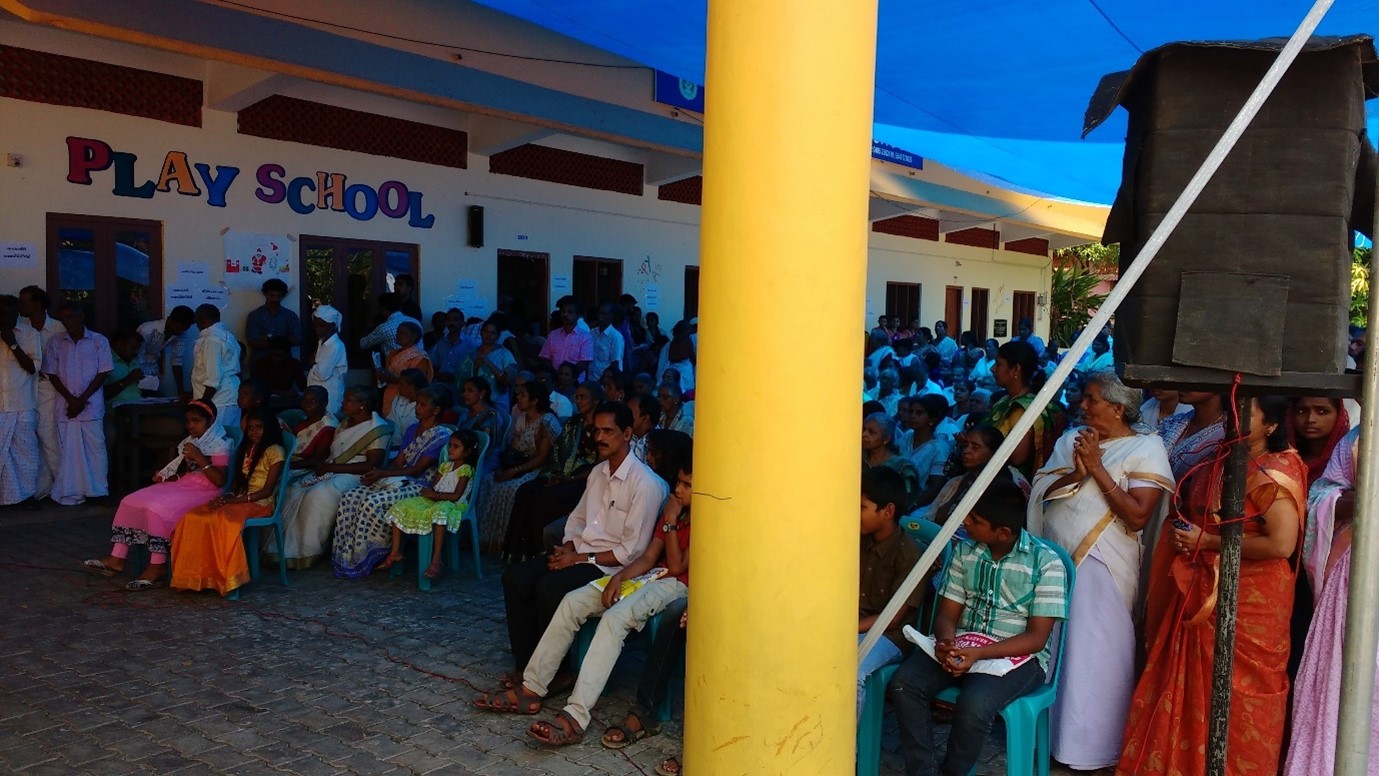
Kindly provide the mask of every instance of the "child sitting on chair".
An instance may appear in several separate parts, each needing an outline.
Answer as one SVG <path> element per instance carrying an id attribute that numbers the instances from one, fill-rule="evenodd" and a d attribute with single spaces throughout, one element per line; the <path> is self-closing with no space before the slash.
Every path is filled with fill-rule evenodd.
<path id="1" fill-rule="evenodd" d="M 935 626 L 934 656 L 918 650 L 900 666 L 887 689 L 899 721 L 907 774 L 967 774 L 973 769 L 996 716 L 1007 704 L 1043 684 L 1049 658 L 1048 641 L 1055 621 L 1067 618 L 1064 563 L 1055 552 L 1025 531 L 1025 496 L 1011 480 L 997 479 L 987 488 L 963 523 L 969 538 L 955 546 L 940 595 Z M 939 769 L 932 737 L 931 703 L 941 691 L 960 685 L 947 752 Z M 959 634 L 979 634 L 975 640 L 990 642 L 980 646 L 960 646 L 955 642 Z M 1005 667 L 968 673 L 978 661 L 996 659 Z"/>
<path id="2" fill-rule="evenodd" d="M 389 509 L 386 519 L 392 526 L 392 547 L 389 555 L 378 567 L 385 569 L 402 560 L 401 541 L 403 533 L 419 535 L 433 531 L 433 552 L 425 576 L 432 580 L 440 575 L 442 550 L 446 531 L 458 532 L 469 507 L 468 485 L 474 477 L 479 445 L 478 437 L 473 431 L 459 430 L 452 434 L 448 443 L 448 460 L 440 464 L 431 486 L 423 488 L 419 496 L 400 500 Z"/>
<path id="3" fill-rule="evenodd" d="M 921 557 L 921 549 L 899 526 L 900 513 L 908 499 L 904 477 L 897 471 L 883 466 L 865 470 L 862 477 L 859 609 L 858 633 L 860 641 L 873 626 L 884 608 Z M 915 646 L 905 639 L 901 628 L 912 621 L 927 587 L 921 583 L 915 587 L 905 605 L 885 629 L 885 636 L 878 641 L 857 670 L 857 710 L 860 717 L 865 701 L 868 676 L 882 667 L 901 662 Z"/>

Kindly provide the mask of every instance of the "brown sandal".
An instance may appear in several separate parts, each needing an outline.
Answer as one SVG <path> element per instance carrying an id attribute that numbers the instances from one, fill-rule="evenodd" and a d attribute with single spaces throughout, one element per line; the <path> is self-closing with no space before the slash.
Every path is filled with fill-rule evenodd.
<path id="1" fill-rule="evenodd" d="M 474 705 L 479 708 L 499 713 L 512 713 L 526 715 L 534 715 L 541 712 L 544 698 L 528 691 L 523 685 L 515 689 L 501 690 L 491 693 L 485 694 L 474 700 Z"/>
<path id="2" fill-rule="evenodd" d="M 528 730 L 528 734 L 537 741 L 550 746 L 564 746 L 582 742 L 585 731 L 567 712 L 559 711 L 551 722 L 540 721 L 533 724 Z"/>
<path id="3" fill-rule="evenodd" d="M 662 731 L 659 723 L 649 728 L 644 723 L 639 715 L 633 711 L 628 713 L 621 724 L 609 727 L 602 736 L 601 743 L 605 748 L 616 750 L 625 748 L 646 738 L 657 735 Z M 635 720 L 635 730 L 632 724 Z"/>

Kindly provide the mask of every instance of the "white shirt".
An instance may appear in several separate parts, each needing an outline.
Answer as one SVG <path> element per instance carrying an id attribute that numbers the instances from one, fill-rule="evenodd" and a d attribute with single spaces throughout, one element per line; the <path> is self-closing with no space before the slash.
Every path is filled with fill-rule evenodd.
<path id="1" fill-rule="evenodd" d="M 604 329 L 594 329 L 591 333 L 593 341 L 593 357 L 588 375 L 589 379 L 600 380 L 605 371 L 609 366 L 616 365 L 621 369 L 622 365 L 622 356 L 625 344 L 621 333 L 614 327 L 610 325 Z"/>
<path id="2" fill-rule="evenodd" d="M 135 360 L 146 376 L 159 376 L 162 372 L 162 360 L 165 350 L 170 352 L 170 366 L 181 367 L 183 363 L 182 335 L 166 336 L 166 320 L 153 320 L 141 324 L 136 331 L 144 338 Z"/>
<path id="3" fill-rule="evenodd" d="M 562 423 L 574 414 L 575 408 L 571 400 L 562 394 L 554 391 L 550 394 L 550 400 L 553 412 Z"/>
<path id="4" fill-rule="evenodd" d="M 238 398 L 241 350 L 238 342 L 223 323 L 219 322 L 201 331 L 195 345 L 192 375 L 192 392 L 194 398 L 200 399 L 208 389 L 215 389 L 211 400 L 217 408 L 236 406 Z"/>
<path id="5" fill-rule="evenodd" d="M 659 511 L 668 493 L 668 485 L 644 463 L 629 453 L 615 472 L 610 470 L 610 463 L 606 460 L 596 465 L 588 477 L 584 494 L 568 518 L 563 540 L 573 542 L 577 553 L 582 555 L 612 551 L 619 564 L 615 566 L 599 566 L 605 573 L 613 573 L 639 556 L 650 543 Z"/>
<path id="6" fill-rule="evenodd" d="M 57 320 L 49 316 L 45 318 L 45 321 L 41 329 L 35 329 L 27 317 L 21 317 L 15 330 L 36 331 L 40 337 L 40 348 L 45 351 L 51 339 L 65 333 L 65 327 Z M 47 379 L 44 373 L 40 371 L 39 382 L 36 388 L 39 398 L 49 401 L 56 399 L 57 395 L 55 390 Z"/>
<path id="7" fill-rule="evenodd" d="M 63 333 L 51 339 L 44 352 L 43 373 L 60 381 L 70 394 L 77 396 L 85 392 L 98 375 L 106 374 L 113 370 L 113 361 L 109 344 L 105 337 L 89 329 L 85 329 L 81 338 L 75 341 L 64 329 Z M 99 420 L 104 417 L 105 403 L 98 394 L 94 394 L 76 418 L 67 418 L 67 402 L 59 398 L 58 422 Z"/>
<path id="8" fill-rule="evenodd" d="M 342 404 L 345 387 L 345 375 L 348 369 L 346 348 L 337 334 L 332 333 L 328 338 L 318 344 L 313 365 L 307 373 L 308 386 L 317 385 L 326 389 L 328 396 L 328 412 L 332 414 L 338 413 Z"/>
<path id="9" fill-rule="evenodd" d="M 21 367 L 18 359 L 9 346 L 0 346 L 0 412 L 29 412 L 36 409 L 35 385 L 37 373 L 42 371 L 42 347 L 40 333 L 31 327 L 15 326 L 16 346 L 31 358 L 34 363 L 35 373 L 30 373 Z"/>

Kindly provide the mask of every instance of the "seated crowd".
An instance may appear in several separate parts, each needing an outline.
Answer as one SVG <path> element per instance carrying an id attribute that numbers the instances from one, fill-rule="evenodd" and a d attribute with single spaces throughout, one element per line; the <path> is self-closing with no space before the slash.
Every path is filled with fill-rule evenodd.
<path id="1" fill-rule="evenodd" d="M 677 322 L 668 338 L 628 297 L 585 318 L 572 298 L 560 299 L 549 334 L 538 343 L 502 314 L 467 321 L 458 309 L 437 314 L 424 334 L 406 276 L 378 300 L 384 315 L 358 346 L 378 352 L 372 382 L 347 386 L 341 312 L 323 304 L 311 313 L 318 346 L 308 365 L 290 355 L 300 324 L 270 282 L 245 331 L 254 375 L 240 380 L 243 348 L 213 307 L 177 308 L 164 320 L 106 338 L 87 329 L 80 306 L 64 302 L 54 323 L 42 288 L 0 297 L 0 504 L 29 503 L 46 496 L 64 505 L 106 495 L 105 409 L 155 389 L 144 380 L 191 363 L 183 442 L 150 484 L 118 502 L 108 552 L 82 566 L 105 577 L 123 573 L 135 546 L 146 549 L 149 562 L 125 589 L 235 590 L 249 581 L 249 552 L 302 568 L 328 560 L 336 577 L 355 580 L 403 562 L 404 534 L 434 538 L 424 576 L 443 574 L 441 547 L 473 519 L 481 548 L 506 560 L 503 587 L 513 670 L 474 703 L 490 711 L 536 715 L 548 697 L 571 692 L 560 712 L 529 727 L 530 736 L 550 746 L 580 742 L 629 631 L 646 629 L 652 637 L 634 708 L 601 742 L 616 750 L 659 732 L 662 706 L 686 636 L 692 502 L 696 320 Z M 1027 433 L 963 522 L 945 569 L 931 569 L 858 670 L 857 706 L 864 708 L 868 675 L 897 664 L 886 693 L 898 716 L 907 774 L 968 774 L 1003 705 L 1047 681 L 1055 647 L 1062 652 L 1051 730 L 1053 758 L 1078 771 L 1112 767 L 1125 774 L 1196 772 L 1206 744 L 1215 599 L 1223 441 L 1229 402 L 1219 394 L 1128 389 L 1114 374 L 1107 331 Z M 1253 401 L 1231 729 L 1232 760 L 1259 772 L 1328 773 L 1334 744 L 1355 477 L 1357 409 L 1335 399 L 1261 397 Z M 1005 344 L 948 337 L 944 324 L 895 330 L 885 318 L 867 337 L 862 381 L 859 642 L 921 557 L 919 538 L 946 520 L 1033 402 L 1060 357 L 1023 322 Z M 931 739 L 936 695 L 960 685 L 946 753 Z M 278 514 L 283 537 L 245 548 L 244 521 Z M 569 670 L 564 659 L 588 619 L 599 620 L 580 664 Z M 284 395 L 301 403 L 289 421 L 269 407 Z M 903 627 L 932 611 L 931 636 Z M 195 326 L 195 347 L 177 346 Z M 672 758 L 657 773 L 679 773 Z"/>

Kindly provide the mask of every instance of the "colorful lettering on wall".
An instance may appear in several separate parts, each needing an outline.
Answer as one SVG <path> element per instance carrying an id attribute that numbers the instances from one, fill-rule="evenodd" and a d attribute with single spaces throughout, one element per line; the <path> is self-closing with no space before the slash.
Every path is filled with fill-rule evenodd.
<path id="1" fill-rule="evenodd" d="M 319 171 L 312 177 L 287 178 L 287 170 L 279 164 L 266 163 L 257 168 L 255 197 L 268 204 L 286 203 L 294 212 L 305 215 L 319 210 L 345 213 L 356 220 L 367 221 L 380 214 L 393 219 L 406 218 L 409 226 L 428 229 L 434 225 L 435 215 L 424 213 L 423 192 L 410 191 L 401 181 L 389 180 L 376 188 L 362 183 L 349 184 L 346 174 Z M 117 196 L 151 199 L 155 194 L 176 191 L 179 195 L 204 197 L 210 207 L 227 207 L 226 194 L 241 171 L 238 167 L 218 165 L 213 170 L 205 163 L 192 163 L 185 151 L 167 151 L 157 177 L 136 185 L 135 165 L 139 161 L 135 154 L 115 150 L 104 141 L 68 136 L 69 183 L 93 185 L 93 174 L 113 169 L 114 185 L 111 192 Z"/>

